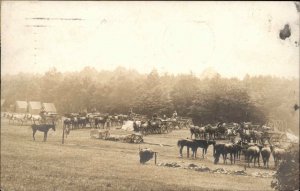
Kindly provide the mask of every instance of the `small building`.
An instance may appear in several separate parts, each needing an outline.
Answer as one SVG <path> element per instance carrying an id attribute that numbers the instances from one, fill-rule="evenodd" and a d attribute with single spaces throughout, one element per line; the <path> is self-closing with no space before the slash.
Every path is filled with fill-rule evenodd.
<path id="1" fill-rule="evenodd" d="M 57 113 L 57 111 L 55 105 L 52 103 L 42 103 L 42 107 L 46 112 L 53 113 Z"/>
<path id="2" fill-rule="evenodd" d="M 26 101 L 16 101 L 15 104 L 15 112 L 18 113 L 27 113 L 27 111 L 28 105 Z"/>
<path id="3" fill-rule="evenodd" d="M 40 113 L 42 106 L 41 102 L 34 101 L 30 101 L 29 103 L 28 101 L 28 111 L 30 114 L 37 115 Z"/>

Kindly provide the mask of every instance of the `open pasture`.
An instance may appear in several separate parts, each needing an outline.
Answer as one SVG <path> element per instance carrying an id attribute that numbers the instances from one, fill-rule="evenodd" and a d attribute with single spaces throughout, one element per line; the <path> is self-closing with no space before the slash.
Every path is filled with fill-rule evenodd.
<path id="1" fill-rule="evenodd" d="M 206 157 L 202 159 L 202 151 L 198 149 L 198 159 L 186 158 L 186 149 L 183 150 L 183 158 L 178 158 L 179 150 L 176 144 L 178 139 L 190 137 L 189 130 L 177 130 L 167 134 L 151 135 L 144 137 L 144 144 L 132 144 L 117 142 L 94 139 L 90 138 L 90 129 L 85 129 L 72 131 L 66 140 L 64 145 L 61 144 L 62 132 L 61 126 L 57 126 L 56 131 L 49 130 L 47 142 L 43 142 L 43 133 L 39 132 L 36 133 L 36 142 L 32 138 L 32 131 L 30 126 L 19 126 L 9 125 L 7 120 L 1 119 L 1 189 L 6 190 L 120 190 L 272 190 L 270 186 L 271 178 L 264 178 L 251 176 L 231 175 L 192 171 L 187 169 L 171 168 L 158 166 L 154 164 L 154 159 L 141 166 L 139 162 L 139 148 L 150 148 L 158 152 L 158 163 L 166 162 L 191 163 L 199 165 L 205 165 L 211 169 L 222 168 L 230 170 L 243 170 L 245 166 L 240 162 L 235 165 L 222 165 L 222 159 L 218 165 L 213 165 L 212 146 L 209 147 Z M 256 172 L 271 172 L 271 170 L 259 168 L 247 168 L 246 172 L 250 174 Z M 114 129 L 110 134 L 127 134 L 132 133 Z M 272 166 L 273 158 L 271 157 L 270 161 Z"/>

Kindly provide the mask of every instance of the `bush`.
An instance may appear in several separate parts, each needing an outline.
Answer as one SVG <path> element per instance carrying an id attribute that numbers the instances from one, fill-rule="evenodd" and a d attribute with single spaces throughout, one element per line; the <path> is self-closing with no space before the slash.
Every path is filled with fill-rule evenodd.
<path id="1" fill-rule="evenodd" d="M 293 144 L 295 145 L 291 145 L 287 150 L 287 153 L 282 162 L 278 165 L 276 174 L 274 176 L 275 180 L 271 182 L 271 187 L 276 189 L 274 190 L 284 191 L 295 190 L 299 190 L 299 151 L 298 144 Z"/>

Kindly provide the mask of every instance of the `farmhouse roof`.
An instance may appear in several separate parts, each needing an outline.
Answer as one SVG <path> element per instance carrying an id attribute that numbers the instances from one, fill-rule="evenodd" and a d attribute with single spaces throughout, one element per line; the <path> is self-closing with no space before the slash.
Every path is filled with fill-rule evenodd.
<path id="1" fill-rule="evenodd" d="M 31 101 L 28 103 L 32 110 L 33 109 L 41 109 L 42 107 L 41 102 L 33 101 Z"/>
<path id="2" fill-rule="evenodd" d="M 56 112 L 56 109 L 53 103 L 43 103 L 42 105 L 45 111 L 52 112 Z"/>
<path id="3" fill-rule="evenodd" d="M 27 109 L 27 102 L 25 101 L 16 101 L 16 107 L 20 108 L 24 108 Z"/>

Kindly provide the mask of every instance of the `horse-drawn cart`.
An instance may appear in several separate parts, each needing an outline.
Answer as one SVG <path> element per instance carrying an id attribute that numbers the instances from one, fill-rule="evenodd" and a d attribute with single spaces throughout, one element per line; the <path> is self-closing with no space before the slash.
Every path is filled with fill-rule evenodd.
<path id="1" fill-rule="evenodd" d="M 274 144 L 278 143 L 285 142 L 287 141 L 287 137 L 285 133 L 283 132 L 278 131 L 274 131 L 268 130 L 270 131 L 264 131 L 262 135 L 262 140 L 267 141 L 270 143 Z"/>
<path id="2" fill-rule="evenodd" d="M 59 119 L 59 115 L 56 113 L 49 113 L 45 114 L 42 118 L 41 123 L 44 124 L 57 124 L 57 123 Z"/>
<path id="3" fill-rule="evenodd" d="M 179 123 L 178 124 L 179 129 L 185 128 L 189 128 L 192 124 L 193 126 L 193 122 L 191 118 L 183 117 L 179 117 L 175 120 Z"/>

